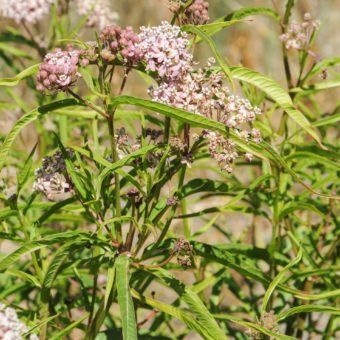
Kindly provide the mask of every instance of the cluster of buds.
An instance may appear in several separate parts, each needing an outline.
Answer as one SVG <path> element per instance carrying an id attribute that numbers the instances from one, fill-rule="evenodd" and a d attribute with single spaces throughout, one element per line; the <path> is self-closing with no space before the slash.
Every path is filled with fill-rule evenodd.
<path id="1" fill-rule="evenodd" d="M 239 156 L 239 155 L 236 149 L 236 144 L 230 139 L 224 137 L 221 134 L 209 131 L 204 131 L 203 135 L 208 141 L 208 149 L 210 154 L 212 158 L 216 160 L 220 168 L 230 173 L 232 172 L 232 164 Z"/>
<path id="2" fill-rule="evenodd" d="M 145 131 L 145 137 L 149 137 L 151 141 L 156 141 L 160 138 L 159 137 L 163 135 L 163 131 L 162 130 L 147 128 Z"/>
<path id="3" fill-rule="evenodd" d="M 142 137 L 138 135 L 136 139 L 130 138 L 126 131 L 124 127 L 116 130 L 115 133 L 115 139 L 117 143 L 118 153 L 118 157 L 121 159 L 127 155 L 131 154 L 133 152 L 138 151 L 141 147 L 141 141 Z M 147 165 L 151 168 L 155 168 L 158 164 L 164 153 L 160 150 L 156 151 L 149 152 L 146 156 Z M 146 143 L 151 144 L 157 145 L 159 137 L 162 135 L 161 131 L 153 129 L 146 129 L 145 133 Z M 142 160 L 141 158 L 137 158 L 133 161 L 136 165 L 141 164 Z M 109 159 L 111 162 L 112 160 L 110 157 Z"/>
<path id="4" fill-rule="evenodd" d="M 173 253 L 177 255 L 177 260 L 178 264 L 182 266 L 184 268 L 188 268 L 192 267 L 193 248 L 190 243 L 190 242 L 183 238 L 179 238 L 181 239 L 178 239 L 173 248 Z"/>
<path id="5" fill-rule="evenodd" d="M 77 0 L 77 9 L 78 15 L 85 16 L 87 17 L 86 25 L 89 27 L 97 27 L 101 30 L 106 26 L 111 24 L 117 21 L 119 17 L 118 13 L 113 11 L 110 5 L 110 1 L 106 0 Z"/>
<path id="6" fill-rule="evenodd" d="M 264 328 L 274 333 L 276 333 L 279 331 L 274 311 L 269 311 L 271 312 L 265 313 L 263 314 L 258 324 Z M 261 340 L 265 338 L 263 334 L 258 331 L 253 329 L 249 329 L 246 334 L 252 339 L 257 340 Z"/>
<path id="7" fill-rule="evenodd" d="M 9 340 L 20 340 L 24 339 L 24 333 L 28 332 L 28 327 L 23 323 L 19 319 L 17 315 L 15 310 L 0 303 L 0 339 Z M 33 334 L 28 338 L 31 340 L 36 340 L 39 338 Z"/>
<path id="8" fill-rule="evenodd" d="M 142 59 L 143 55 L 141 49 L 136 45 L 140 42 L 140 38 L 134 32 L 131 26 L 123 29 L 119 26 L 115 25 L 110 26 L 106 26 L 102 31 L 100 35 L 100 39 L 103 44 L 103 47 L 101 53 L 102 58 L 107 62 L 112 62 L 119 55 L 121 56 L 124 64 L 131 65 L 135 65 Z"/>
<path id="9" fill-rule="evenodd" d="M 309 46 L 310 42 L 313 32 L 319 29 L 320 25 L 320 20 L 312 20 L 310 13 L 305 13 L 304 17 L 304 21 L 302 23 L 298 23 L 294 21 L 288 26 L 285 33 L 280 36 L 281 41 L 284 43 L 286 49 L 305 50 Z"/>
<path id="10" fill-rule="evenodd" d="M 73 185 L 67 173 L 66 165 L 62 153 L 58 151 L 53 156 L 49 157 L 45 157 L 40 168 L 36 169 L 35 173 L 36 179 L 33 186 L 33 189 L 44 194 L 48 200 L 57 201 L 65 199 L 73 195 Z M 70 149 L 67 150 L 69 157 L 73 157 L 73 151 Z"/>
<path id="11" fill-rule="evenodd" d="M 139 190 L 135 187 L 132 187 L 127 193 L 127 197 L 132 200 L 136 207 L 140 206 L 143 202 L 143 197 Z"/>
<path id="12" fill-rule="evenodd" d="M 6 0 L 2 0 L 0 3 L 0 15 L 6 18 L 12 19 L 18 23 L 23 21 L 34 24 L 40 20 L 47 15 L 50 11 L 50 6 L 56 1 L 54 0 Z"/>
<path id="13" fill-rule="evenodd" d="M 188 4 L 188 0 L 168 0 L 168 7 L 171 12 L 180 14 L 180 21 L 185 24 L 201 25 L 205 24 L 210 20 L 208 11 L 209 7 L 209 3 L 204 0 L 192 0 L 190 4 Z M 180 11 L 183 7 L 184 11 Z"/>
<path id="14" fill-rule="evenodd" d="M 209 4 L 207 1 L 203 0 L 193 0 L 192 4 L 187 7 L 184 12 L 184 14 L 183 23 L 188 24 L 201 25 L 206 24 L 209 20 L 209 14 L 208 10 L 209 8 Z"/>
<path id="15" fill-rule="evenodd" d="M 183 153 L 187 148 L 187 146 L 182 140 L 182 139 L 176 136 L 171 136 L 169 139 L 169 144 L 171 148 L 177 152 Z"/>
<path id="16" fill-rule="evenodd" d="M 79 51 L 75 50 L 70 46 L 64 51 L 58 48 L 53 52 L 46 55 L 43 62 L 39 67 L 39 71 L 37 77 L 37 89 L 40 91 L 48 90 L 54 92 L 61 91 L 65 91 L 77 81 L 82 75 L 78 72 L 79 58 Z"/>
<path id="17" fill-rule="evenodd" d="M 180 27 L 172 25 L 167 22 L 162 22 L 161 26 L 151 27 L 142 27 L 139 36 L 140 42 L 136 45 L 142 52 L 144 61 L 146 62 L 146 70 L 156 73 L 156 76 L 163 81 L 170 81 L 180 79 L 192 69 L 192 64 L 193 56 L 187 49 L 189 42 L 186 34 L 181 31 Z"/>
<path id="18" fill-rule="evenodd" d="M 182 5 L 183 5 L 183 1 L 181 0 L 168 0 L 168 1 L 167 5 L 169 10 L 174 13 L 178 12 Z"/>
<path id="19" fill-rule="evenodd" d="M 99 54 L 98 45 L 96 41 L 87 41 L 85 44 L 86 47 L 80 50 L 79 51 L 79 57 L 81 60 L 80 62 L 81 66 L 86 67 L 90 62 L 94 63 L 97 61 Z"/>

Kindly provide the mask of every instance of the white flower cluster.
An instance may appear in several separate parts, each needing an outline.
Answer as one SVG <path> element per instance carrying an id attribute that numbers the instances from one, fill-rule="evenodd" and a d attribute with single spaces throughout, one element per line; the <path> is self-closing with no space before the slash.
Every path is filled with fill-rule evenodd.
<path id="1" fill-rule="evenodd" d="M 314 31 L 319 29 L 320 24 L 320 20 L 312 20 L 310 13 L 305 13 L 304 17 L 304 21 L 302 23 L 298 23 L 294 21 L 288 26 L 285 33 L 280 36 L 281 41 L 283 41 L 286 49 L 291 49 L 302 50 L 307 48 L 310 42 L 311 37 Z"/>
<path id="2" fill-rule="evenodd" d="M 6 18 L 12 19 L 19 23 L 23 21 L 30 23 L 36 23 L 44 17 L 49 14 L 51 4 L 53 4 L 56 0 L 0 0 L 0 15 Z"/>
<path id="3" fill-rule="evenodd" d="M 102 30 L 105 26 L 114 24 L 118 20 L 119 16 L 117 12 L 113 11 L 110 5 L 110 0 L 76 0 L 77 11 L 78 15 L 83 16 L 87 16 L 87 21 L 86 25 L 89 27 L 96 27 Z"/>
<path id="4" fill-rule="evenodd" d="M 19 340 L 24 339 L 23 334 L 28 331 L 28 327 L 23 323 L 19 320 L 15 310 L 9 307 L 5 307 L 5 305 L 0 303 L 0 340 Z M 31 335 L 29 339 L 32 340 L 38 340 L 38 337 L 35 335 Z"/>
<path id="5" fill-rule="evenodd" d="M 189 42 L 186 33 L 181 32 L 181 30 L 179 26 L 169 24 L 168 22 L 163 21 L 160 26 L 150 27 L 141 27 L 141 32 L 138 37 L 139 37 L 140 43 L 136 44 L 136 48 L 139 48 L 144 56 L 144 59 L 146 63 L 146 69 L 156 73 L 161 80 L 175 80 L 184 76 L 187 72 L 191 70 L 193 57 L 191 53 L 187 49 Z"/>

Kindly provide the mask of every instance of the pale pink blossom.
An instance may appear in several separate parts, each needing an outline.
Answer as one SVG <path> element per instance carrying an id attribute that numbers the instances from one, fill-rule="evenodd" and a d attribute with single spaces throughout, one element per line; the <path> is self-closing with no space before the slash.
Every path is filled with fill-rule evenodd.
<path id="1" fill-rule="evenodd" d="M 70 47 L 65 51 L 58 48 L 53 52 L 46 55 L 43 62 L 39 67 L 39 71 L 37 77 L 37 90 L 42 91 L 47 90 L 56 92 L 59 91 L 63 91 L 67 90 L 67 88 L 75 83 L 81 75 L 78 71 L 79 57 L 79 51 L 73 49 Z"/>
<path id="2" fill-rule="evenodd" d="M 7 18 L 12 19 L 18 23 L 22 21 L 34 24 L 44 18 L 49 14 L 51 5 L 56 1 L 54 0 L 0 0 L 0 16 Z"/>
<path id="3" fill-rule="evenodd" d="M 143 57 L 146 63 L 146 70 L 154 72 L 161 80 L 174 80 L 179 79 L 192 69 L 192 64 L 193 56 L 188 50 L 189 41 L 186 34 L 181 31 L 180 27 L 172 25 L 167 22 L 162 22 L 161 26 L 149 27 L 141 27 L 141 32 L 139 36 L 140 41 L 137 46 L 143 54 Z"/>

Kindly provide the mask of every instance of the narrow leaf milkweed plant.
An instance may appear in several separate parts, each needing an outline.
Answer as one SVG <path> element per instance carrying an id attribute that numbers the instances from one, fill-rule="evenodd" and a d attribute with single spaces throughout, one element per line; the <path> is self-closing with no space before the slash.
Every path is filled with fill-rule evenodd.
<path id="1" fill-rule="evenodd" d="M 273 2 L 273 8 L 247 7 L 213 18 L 214 1 L 196 0 L 170 0 L 153 4 L 167 16 L 157 23 L 139 27 L 133 22 L 123 26 L 124 13 L 115 12 L 118 3 L 103 0 L 0 0 L 0 15 L 6 24 L 0 34 L 0 109 L 3 120 L 0 138 L 0 339 L 217 339 L 335 339 L 339 337 L 339 270 L 338 185 L 339 163 L 336 126 L 339 121 L 339 108 L 335 103 L 324 108 L 324 98 L 340 85 L 337 69 L 340 58 L 323 56 L 316 47 L 319 32 L 325 28 L 309 13 L 302 13 L 301 20 L 293 19 L 299 9 L 294 1 Z M 275 44 L 282 47 L 281 80 L 275 80 L 223 55 L 215 38 L 233 28 L 255 26 L 259 16 L 267 16 L 276 27 Z M 132 10 L 143 9 L 143 1 L 139 1 Z"/>

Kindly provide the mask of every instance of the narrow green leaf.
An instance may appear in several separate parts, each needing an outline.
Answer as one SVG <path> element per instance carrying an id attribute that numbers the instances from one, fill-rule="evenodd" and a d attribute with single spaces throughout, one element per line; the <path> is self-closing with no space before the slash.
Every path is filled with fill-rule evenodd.
<path id="1" fill-rule="evenodd" d="M 36 287 L 40 288 L 41 286 L 40 282 L 32 275 L 28 273 L 15 269 L 7 269 L 5 273 L 19 278 L 23 280 L 27 281 L 31 283 Z"/>
<path id="2" fill-rule="evenodd" d="M 3 165 L 15 139 L 22 129 L 34 121 L 40 116 L 63 107 L 76 105 L 78 103 L 73 99 L 65 99 L 67 100 L 62 100 L 49 104 L 39 107 L 27 113 L 23 116 L 16 122 L 0 147 L 0 170 L 2 169 Z"/>
<path id="3" fill-rule="evenodd" d="M 18 75 L 12 78 L 0 78 L 0 86 L 15 86 L 22 80 L 33 75 L 33 74 L 37 73 L 39 67 L 39 63 L 35 65 L 31 66 L 26 69 L 18 74 Z"/>
<path id="4" fill-rule="evenodd" d="M 302 248 L 300 248 L 297 257 L 281 270 L 270 284 L 264 296 L 262 304 L 261 313 L 262 315 L 266 312 L 267 306 L 270 300 L 272 294 L 275 289 L 278 285 L 283 279 L 287 271 L 292 267 L 299 263 L 302 258 Z"/>
<path id="5" fill-rule="evenodd" d="M 68 334 L 75 328 L 85 320 L 89 317 L 89 313 L 85 313 L 84 315 L 77 320 L 72 323 L 66 327 L 61 331 L 56 334 L 51 336 L 50 340 L 54 340 L 65 339 L 65 336 Z"/>
<path id="6" fill-rule="evenodd" d="M 209 335 L 206 335 L 205 331 L 200 324 L 193 316 L 191 313 L 183 309 L 178 308 L 171 305 L 166 304 L 153 298 L 148 298 L 147 296 L 139 294 L 138 292 L 133 289 L 131 291 L 133 297 L 137 299 L 142 303 L 147 305 L 159 311 L 169 315 L 177 319 L 186 324 L 188 328 L 196 332 L 206 339 L 210 339 Z"/>
<path id="7" fill-rule="evenodd" d="M 309 312 L 313 313 L 317 312 L 322 313 L 328 313 L 333 315 L 340 316 L 340 309 L 335 307 L 318 305 L 309 304 L 305 305 L 297 306 L 282 312 L 278 315 L 276 316 L 276 320 L 279 322 L 293 315 L 300 313 L 305 313 Z"/>
<path id="8" fill-rule="evenodd" d="M 258 88 L 265 93 L 277 103 L 289 116 L 292 119 L 307 132 L 317 141 L 320 146 L 322 146 L 321 141 L 318 135 L 311 124 L 303 114 L 295 108 L 291 98 L 285 90 L 277 83 L 273 80 L 255 71 L 253 71 L 244 67 L 231 67 L 231 73 L 232 77 L 237 79 L 251 84 Z"/>
<path id="9" fill-rule="evenodd" d="M 239 9 L 223 17 L 216 20 L 217 21 L 223 21 L 240 20 L 250 16 L 257 15 L 263 15 L 271 17 L 277 21 L 278 22 L 280 21 L 280 17 L 278 13 L 270 8 L 264 7 L 246 7 Z"/>
<path id="10" fill-rule="evenodd" d="M 133 302 L 131 295 L 129 284 L 129 258 L 125 255 L 120 255 L 116 261 L 115 265 L 116 269 L 116 279 L 118 299 L 121 314 L 123 334 L 123 340 L 137 340 L 137 327 L 135 314 Z"/>
<path id="11" fill-rule="evenodd" d="M 205 331 L 205 337 L 209 339 L 226 339 L 224 332 L 220 328 L 218 324 L 209 311 L 197 295 L 192 289 L 181 282 L 174 277 L 167 271 L 161 268 L 155 269 L 144 269 L 158 278 L 167 286 L 176 291 L 176 292 L 180 297 L 188 306 L 190 310 L 195 316 L 197 320 Z"/>
<path id="12" fill-rule="evenodd" d="M 21 49 L 15 47 L 7 43 L 0 42 L 0 50 L 1 50 L 15 57 L 17 57 L 27 59 L 32 59 L 32 55 Z"/>

